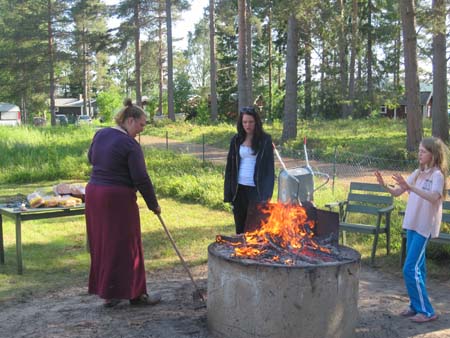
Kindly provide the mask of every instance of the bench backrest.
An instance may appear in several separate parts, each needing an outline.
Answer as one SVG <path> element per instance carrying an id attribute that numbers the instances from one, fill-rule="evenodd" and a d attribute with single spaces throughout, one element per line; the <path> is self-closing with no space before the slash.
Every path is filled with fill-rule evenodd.
<path id="1" fill-rule="evenodd" d="M 356 182 L 351 182 L 348 196 L 346 209 L 344 212 L 344 221 L 348 214 L 349 213 L 355 213 L 377 215 L 380 208 L 384 208 L 393 205 L 393 198 L 391 194 L 386 191 L 380 184 Z"/>
<path id="2" fill-rule="evenodd" d="M 442 215 L 442 222 L 449 223 L 450 223 L 450 201 L 446 200 L 444 202 L 443 200 Z"/>

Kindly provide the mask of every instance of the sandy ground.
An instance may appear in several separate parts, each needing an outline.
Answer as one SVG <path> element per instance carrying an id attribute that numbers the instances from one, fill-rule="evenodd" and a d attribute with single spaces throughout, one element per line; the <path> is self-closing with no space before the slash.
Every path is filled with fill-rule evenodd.
<path id="1" fill-rule="evenodd" d="M 169 271 L 148 272 L 149 289 L 160 292 L 163 297 L 162 303 L 152 307 L 131 307 L 125 302 L 112 309 L 103 308 L 101 300 L 94 296 L 87 294 L 86 287 L 75 287 L 42 296 L 0 303 L 0 337 L 40 337 L 51 338 L 78 337 L 82 338 L 101 337 L 117 337 L 126 338 L 130 337 L 175 338 L 204 338 L 209 337 L 207 329 L 207 308 L 196 309 L 192 296 L 194 289 L 184 270 L 180 267 Z M 437 338 L 450 337 L 450 282 L 429 281 L 429 288 L 433 304 L 440 316 L 438 320 L 430 323 L 420 324 L 413 323 L 408 319 L 398 315 L 408 302 L 401 277 L 389 275 L 368 266 L 362 266 L 359 288 L 359 318 L 355 334 L 355 338 L 404 338 L 408 337 Z M 207 280 L 207 266 L 203 265 L 192 270 L 199 287 L 206 288 Z"/>

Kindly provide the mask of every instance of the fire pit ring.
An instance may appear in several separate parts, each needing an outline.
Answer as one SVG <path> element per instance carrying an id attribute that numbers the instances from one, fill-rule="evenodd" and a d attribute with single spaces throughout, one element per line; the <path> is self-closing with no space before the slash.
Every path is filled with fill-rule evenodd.
<path id="1" fill-rule="evenodd" d="M 233 258 L 223 254 L 220 243 L 212 243 L 208 248 L 208 281 L 207 316 L 208 330 L 214 337 L 227 338 L 247 338 L 251 337 L 278 338 L 349 338 L 354 336 L 358 312 L 357 307 L 360 264 L 360 254 L 351 248 L 339 246 L 340 260 L 336 262 L 327 262 L 315 265 L 296 266 L 262 263 L 254 260 Z"/>

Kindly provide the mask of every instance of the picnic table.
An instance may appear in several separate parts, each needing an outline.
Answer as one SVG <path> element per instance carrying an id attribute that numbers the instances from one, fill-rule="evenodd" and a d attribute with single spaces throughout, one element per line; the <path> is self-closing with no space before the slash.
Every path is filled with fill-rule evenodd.
<path id="1" fill-rule="evenodd" d="M 25 210 L 6 204 L 0 204 L 0 264 L 5 264 L 3 233 L 3 216 L 11 218 L 15 221 L 16 249 L 17 263 L 17 270 L 18 274 L 23 274 L 22 245 L 22 221 L 33 220 L 46 219 L 71 216 L 84 215 L 85 208 L 84 204 L 72 207 L 60 207 L 38 208 L 29 208 Z"/>

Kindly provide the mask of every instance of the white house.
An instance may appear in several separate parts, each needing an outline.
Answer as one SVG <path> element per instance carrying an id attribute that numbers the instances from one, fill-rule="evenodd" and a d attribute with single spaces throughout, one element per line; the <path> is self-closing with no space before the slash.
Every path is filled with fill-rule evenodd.
<path id="1" fill-rule="evenodd" d="M 13 104 L 0 102 L 0 125 L 4 125 L 17 126 L 21 124 L 21 115 L 20 108 L 16 105 Z"/>

